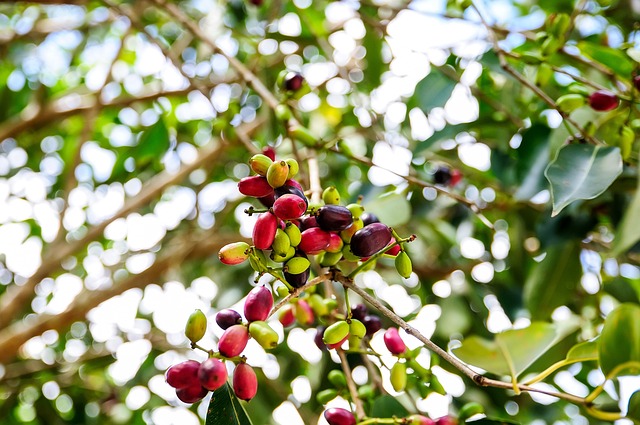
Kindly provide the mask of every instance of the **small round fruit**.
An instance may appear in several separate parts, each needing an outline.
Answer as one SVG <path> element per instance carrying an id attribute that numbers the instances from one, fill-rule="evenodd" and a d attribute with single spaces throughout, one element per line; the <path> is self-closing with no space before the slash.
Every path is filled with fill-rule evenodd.
<path id="1" fill-rule="evenodd" d="M 306 284 L 310 275 L 310 268 L 306 268 L 308 269 L 299 274 L 292 274 L 284 271 L 284 275 L 285 279 L 289 284 L 295 288 L 300 288 Z"/>
<path id="2" fill-rule="evenodd" d="M 635 75 L 633 78 L 633 83 L 636 89 L 640 91 L 640 75 Z"/>
<path id="3" fill-rule="evenodd" d="M 291 274 L 300 274 L 305 272 L 310 266 L 310 262 L 307 258 L 303 257 L 292 257 L 285 265 L 286 271 Z"/>
<path id="4" fill-rule="evenodd" d="M 313 324 L 315 317 L 313 310 L 309 304 L 306 300 L 301 300 L 299 299 L 294 308 L 294 312 L 296 319 L 299 323 L 307 326 Z"/>
<path id="5" fill-rule="evenodd" d="M 240 355 L 247 345 L 249 338 L 249 333 L 247 327 L 242 325 L 234 325 L 224 331 L 219 340 L 218 347 L 220 354 L 228 358 L 232 358 Z"/>
<path id="6" fill-rule="evenodd" d="M 176 393 L 177 397 L 183 402 L 189 404 L 195 403 L 203 399 L 209 391 L 198 384 L 197 386 L 188 387 L 176 389 Z"/>
<path id="7" fill-rule="evenodd" d="M 451 416 L 447 415 L 439 418 L 435 420 L 436 425 L 457 425 L 459 421 L 455 418 Z"/>
<path id="8" fill-rule="evenodd" d="M 338 321 L 327 327 L 324 333 L 323 337 L 323 341 L 328 345 L 335 344 L 339 342 L 349 335 L 350 330 L 349 325 L 346 321 Z"/>
<path id="9" fill-rule="evenodd" d="M 373 223 L 364 227 L 356 232 L 351 239 L 350 246 L 353 254 L 359 257 L 369 257 L 383 249 L 390 242 L 392 235 L 389 227 L 381 223 Z"/>
<path id="10" fill-rule="evenodd" d="M 225 330 L 234 325 L 241 324 L 242 322 L 242 318 L 240 314 L 234 310 L 230 309 L 223 309 L 216 314 L 215 320 L 219 327 Z"/>
<path id="11" fill-rule="evenodd" d="M 329 408 L 324 413 L 324 417 L 330 425 L 356 425 L 356 420 L 353 414 L 349 411 L 345 409 L 341 408 Z"/>
<path id="12" fill-rule="evenodd" d="M 407 383 L 406 364 L 404 363 L 396 362 L 393 366 L 390 373 L 390 381 L 395 391 L 399 392 L 404 391 Z"/>
<path id="13" fill-rule="evenodd" d="M 310 255 L 314 255 L 319 253 L 328 247 L 330 243 L 330 234 L 326 231 L 323 230 L 318 227 L 315 227 L 305 230 L 301 234 L 301 241 L 298 247 L 301 250 L 305 253 Z"/>
<path id="14" fill-rule="evenodd" d="M 275 200 L 273 207 L 273 211 L 276 216 L 282 220 L 291 220 L 299 218 L 306 212 L 307 206 L 305 200 L 294 194 L 286 194 L 279 197 Z"/>
<path id="15" fill-rule="evenodd" d="M 273 305 L 273 296 L 269 290 L 264 286 L 257 286 L 250 291 L 245 300 L 244 307 L 244 313 L 245 317 L 249 322 L 256 321 L 263 321 L 267 319 Z"/>
<path id="16" fill-rule="evenodd" d="M 262 176 L 258 175 L 256 176 L 251 176 L 242 178 L 238 183 L 238 188 L 241 193 L 246 196 L 256 197 L 258 198 L 265 197 L 273 193 L 273 188 L 269 184 L 266 178 Z"/>
<path id="17" fill-rule="evenodd" d="M 365 226 L 374 223 L 379 223 L 380 221 L 378 217 L 374 214 L 369 212 L 363 212 L 360 217 L 364 225 Z"/>
<path id="18" fill-rule="evenodd" d="M 332 385 L 339 389 L 346 388 L 347 386 L 346 377 L 343 371 L 337 369 L 333 369 L 328 373 L 327 378 Z"/>
<path id="19" fill-rule="evenodd" d="M 417 414 L 416 414 L 409 416 L 407 419 L 410 421 L 408 425 L 435 425 L 435 422 L 429 418 L 425 416 Z"/>
<path id="20" fill-rule="evenodd" d="M 256 395 L 258 383 L 256 375 L 252 367 L 245 363 L 240 363 L 235 367 L 233 378 L 233 386 L 236 396 L 242 400 L 249 401 Z"/>
<path id="21" fill-rule="evenodd" d="M 221 248 L 218 253 L 219 260 L 224 264 L 229 265 L 235 265 L 240 264 L 247 260 L 249 256 L 249 252 L 250 246 L 245 242 L 236 242 L 225 245 Z"/>
<path id="22" fill-rule="evenodd" d="M 316 219 L 321 229 L 328 231 L 334 231 L 338 232 L 347 229 L 353 222 L 353 217 L 351 211 L 346 207 L 338 205 L 326 205 L 319 209 Z"/>
<path id="23" fill-rule="evenodd" d="M 204 336 L 206 332 L 207 326 L 207 319 L 204 313 L 201 310 L 197 309 L 189 316 L 185 329 L 185 336 L 194 344 L 201 340 Z"/>
<path id="24" fill-rule="evenodd" d="M 288 304 L 278 311 L 278 319 L 283 327 L 288 327 L 294 324 L 296 320 L 294 313 L 294 309 L 292 304 Z"/>
<path id="25" fill-rule="evenodd" d="M 282 160 L 273 162 L 268 169 L 266 177 L 269 185 L 273 188 L 278 188 L 284 184 L 288 177 L 289 171 L 289 167 L 286 161 Z"/>
<path id="26" fill-rule="evenodd" d="M 410 278 L 412 271 L 412 263 L 410 258 L 404 250 L 398 253 L 395 259 L 395 267 L 399 275 L 406 279 Z"/>
<path id="27" fill-rule="evenodd" d="M 278 344 L 279 337 L 276 331 L 271 328 L 267 322 L 263 321 L 253 321 L 249 326 L 249 332 L 252 338 L 254 338 L 265 350 L 269 350 L 275 348 Z"/>
<path id="28" fill-rule="evenodd" d="M 329 187 L 328 187 L 323 191 L 322 196 L 323 202 L 327 205 L 339 205 L 341 200 L 339 192 L 335 187 L 331 186 Z"/>
<path id="29" fill-rule="evenodd" d="M 616 108 L 619 104 L 619 99 L 614 93 L 604 90 L 598 90 L 590 95 L 588 98 L 588 102 L 593 110 L 603 112 L 612 110 Z"/>
<path id="30" fill-rule="evenodd" d="M 351 309 L 352 318 L 362 321 L 367 314 L 368 310 L 365 304 L 359 304 L 352 306 Z"/>
<path id="31" fill-rule="evenodd" d="M 265 146 L 262 150 L 262 154 L 266 155 L 268 157 L 273 161 L 275 161 L 276 156 L 276 152 L 274 148 L 271 146 Z"/>
<path id="32" fill-rule="evenodd" d="M 226 383 L 227 375 L 226 365 L 221 360 L 214 358 L 209 358 L 200 365 L 198 373 L 198 377 L 201 385 L 208 390 L 214 391 Z"/>
<path id="33" fill-rule="evenodd" d="M 397 328 L 389 328 L 384 334 L 384 342 L 387 348 L 392 354 L 397 355 L 401 354 L 405 352 L 407 348 L 404 342 L 400 336 Z"/>
<path id="34" fill-rule="evenodd" d="M 451 169 L 445 166 L 441 166 L 437 168 L 433 174 L 433 182 L 436 184 L 445 186 L 450 184 L 451 178 Z"/>
<path id="35" fill-rule="evenodd" d="M 290 72 L 285 76 L 283 85 L 285 90 L 294 92 L 300 90 L 305 81 L 303 76 L 301 74 L 294 72 Z"/>
<path id="36" fill-rule="evenodd" d="M 177 389 L 197 386 L 201 386 L 198 379 L 198 371 L 200 367 L 200 362 L 193 360 L 189 360 L 172 366 L 167 370 L 165 378 L 167 383 L 172 387 Z"/>
<path id="37" fill-rule="evenodd" d="M 256 154 L 249 160 L 249 164 L 251 169 L 257 174 L 261 176 L 266 176 L 269 166 L 274 162 L 271 158 L 263 154 Z"/>
<path id="38" fill-rule="evenodd" d="M 366 328 L 364 324 L 359 320 L 354 318 L 352 318 L 350 324 L 350 335 L 352 335 L 358 338 L 363 338 L 366 334 Z"/>

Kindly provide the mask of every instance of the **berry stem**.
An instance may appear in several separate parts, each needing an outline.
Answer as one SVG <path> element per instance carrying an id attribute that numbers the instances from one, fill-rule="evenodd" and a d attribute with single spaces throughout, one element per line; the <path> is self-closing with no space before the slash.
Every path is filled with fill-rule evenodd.
<path id="1" fill-rule="evenodd" d="M 344 287 L 344 297 L 346 308 L 346 319 L 349 323 L 352 317 L 351 305 L 349 299 L 348 288 Z"/>

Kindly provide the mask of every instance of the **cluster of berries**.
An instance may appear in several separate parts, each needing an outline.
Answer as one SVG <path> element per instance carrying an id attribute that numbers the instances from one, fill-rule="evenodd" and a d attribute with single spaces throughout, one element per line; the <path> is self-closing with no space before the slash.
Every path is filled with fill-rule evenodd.
<path id="1" fill-rule="evenodd" d="M 343 408 L 332 408 L 325 410 L 324 417 L 329 424 L 330 425 L 356 425 L 356 419 L 352 412 Z M 413 414 L 406 418 L 401 422 L 395 422 L 407 425 L 457 425 L 458 421 L 454 417 L 446 416 L 436 419 L 435 421 L 425 416 L 418 414 Z"/>

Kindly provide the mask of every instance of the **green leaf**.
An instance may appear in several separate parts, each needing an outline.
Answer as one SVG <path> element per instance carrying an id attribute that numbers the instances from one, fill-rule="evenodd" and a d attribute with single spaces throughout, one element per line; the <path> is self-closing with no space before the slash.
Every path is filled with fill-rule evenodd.
<path id="1" fill-rule="evenodd" d="M 615 238 L 613 242 L 613 247 L 610 256 L 615 257 L 621 254 L 633 246 L 640 238 L 640 226 L 638 226 L 637 219 L 640 215 L 640 173 L 639 175 L 639 183 L 632 201 L 626 210 L 620 224 L 617 229 Z"/>
<path id="2" fill-rule="evenodd" d="M 514 379 L 550 348 L 557 340 L 557 333 L 554 325 L 542 322 L 534 322 L 527 328 L 507 331 L 497 334 L 493 342 L 477 336 L 472 336 L 464 339 L 461 346 L 453 350 L 456 356 L 465 362 L 498 375 L 509 375 Z"/>
<path id="3" fill-rule="evenodd" d="M 394 193 L 389 193 L 381 196 L 377 199 L 365 205 L 366 211 L 370 212 L 378 216 L 380 221 L 391 227 L 402 225 L 408 223 L 411 218 L 411 205 L 404 195 Z"/>
<path id="4" fill-rule="evenodd" d="M 567 354 L 566 360 L 572 362 L 577 362 L 594 360 L 598 360 L 598 340 L 594 338 L 594 340 L 582 342 L 572 347 Z"/>
<path id="5" fill-rule="evenodd" d="M 384 395 L 377 398 L 373 403 L 370 416 L 380 418 L 405 417 L 409 415 L 409 412 L 407 410 L 396 398 L 389 395 Z"/>
<path id="6" fill-rule="evenodd" d="M 559 151 L 555 159 L 546 169 L 545 174 L 551 185 L 551 191 L 553 203 L 552 217 L 556 215 L 572 202 L 581 199 L 593 199 L 604 192 L 622 172 L 622 160 L 619 148 L 588 145 L 572 145 L 563 146 Z"/>
<path id="7" fill-rule="evenodd" d="M 522 141 L 516 152 L 517 157 L 516 172 L 519 183 L 519 187 L 514 195 L 515 200 L 528 200 L 544 189 L 548 188 L 548 184 L 544 176 L 544 172 L 549 162 L 550 152 L 550 138 L 551 130 L 545 125 L 536 124 L 522 134 Z"/>
<path id="8" fill-rule="evenodd" d="M 637 422 L 640 422 L 640 390 L 634 392 L 631 396 L 629 400 L 627 412 L 626 417 L 631 419 Z"/>
<path id="9" fill-rule="evenodd" d="M 638 362 L 640 365 L 640 306 L 633 304 L 627 303 L 619 306 L 606 317 L 602 331 L 599 340 L 599 362 L 603 373 L 607 376 L 620 365 L 630 362 Z M 618 371 L 617 376 L 621 376 L 640 373 L 640 367 L 631 367 Z"/>
<path id="10" fill-rule="evenodd" d="M 432 68 L 431 72 L 422 80 L 416 86 L 414 95 L 417 101 L 418 106 L 427 114 L 434 108 L 444 106 L 450 97 L 455 87 L 456 83 L 444 75 L 436 69 Z M 450 71 L 455 72 L 452 67 Z"/>
<path id="11" fill-rule="evenodd" d="M 227 382 L 225 385 L 214 391 L 208 408 L 205 425 L 252 425 L 251 421 L 248 416 L 244 408 Z"/>
<path id="12" fill-rule="evenodd" d="M 577 46 L 581 52 L 595 61 L 598 62 L 614 71 L 617 74 L 626 78 L 630 76 L 634 68 L 634 64 L 624 52 L 616 48 L 604 46 L 586 41 L 582 41 L 577 44 Z"/>
<path id="13" fill-rule="evenodd" d="M 384 63 L 382 55 L 383 45 L 383 38 L 377 32 L 377 30 L 372 28 L 366 32 L 366 34 L 363 40 L 363 45 L 365 48 L 367 53 L 366 58 L 366 73 L 367 77 L 362 81 L 363 87 L 371 90 L 379 86 L 381 81 L 381 76 L 383 71 L 382 67 Z"/>
<path id="14" fill-rule="evenodd" d="M 570 300 L 579 284 L 582 274 L 582 268 L 580 260 L 580 246 L 572 241 L 561 245 L 554 245 L 548 250 L 545 258 L 539 263 L 535 265 L 528 275 L 524 287 L 524 300 L 533 320 L 546 319 L 550 316 L 554 309 L 564 304 Z"/>

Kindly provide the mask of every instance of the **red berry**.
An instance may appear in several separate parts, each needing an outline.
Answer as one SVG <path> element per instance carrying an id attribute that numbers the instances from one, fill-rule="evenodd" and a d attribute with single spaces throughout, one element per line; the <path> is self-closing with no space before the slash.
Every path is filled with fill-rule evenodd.
<path id="1" fill-rule="evenodd" d="M 315 216 L 309 216 L 302 218 L 300 227 L 302 231 L 312 228 L 314 228 L 319 227 Z"/>
<path id="2" fill-rule="evenodd" d="M 349 411 L 345 409 L 341 408 L 331 408 L 324 411 L 324 416 L 327 421 L 330 425 L 356 425 L 356 420 L 353 414 Z"/>
<path id="3" fill-rule="evenodd" d="M 301 241 L 298 248 L 307 254 L 312 255 L 318 254 L 329 246 L 330 242 L 330 234 L 327 232 L 317 227 L 313 227 L 303 231 L 301 234 Z"/>
<path id="4" fill-rule="evenodd" d="M 242 323 L 242 318 L 240 314 L 234 310 L 230 309 L 225 309 L 218 312 L 215 319 L 219 327 L 225 330 L 234 325 Z"/>
<path id="5" fill-rule="evenodd" d="M 298 322 L 304 325 L 310 325 L 314 323 L 315 317 L 313 310 L 309 304 L 306 300 L 301 300 L 299 299 L 295 306 L 295 315 Z"/>
<path id="6" fill-rule="evenodd" d="M 267 212 L 260 215 L 257 220 L 253 230 L 253 240 L 254 246 L 258 249 L 265 250 L 270 248 L 275 237 L 279 222 L 276 216 L 272 212 Z"/>
<path id="7" fill-rule="evenodd" d="M 359 257 L 369 257 L 378 252 L 388 245 L 392 237 L 389 227 L 381 223 L 372 223 L 355 232 L 351 239 L 350 247 L 353 254 Z"/>
<path id="8" fill-rule="evenodd" d="M 247 327 L 240 325 L 234 325 L 224 331 L 218 343 L 218 349 L 223 356 L 230 358 L 240 355 L 245 348 L 249 339 L 249 333 Z"/>
<path id="9" fill-rule="evenodd" d="M 251 176 L 243 178 L 238 182 L 238 188 L 241 193 L 246 196 L 258 197 L 259 198 L 268 196 L 273 194 L 273 188 L 269 184 L 266 178 L 262 176 L 256 175 L 258 176 Z"/>
<path id="10" fill-rule="evenodd" d="M 397 355 L 401 354 L 405 352 L 407 348 L 404 342 L 401 338 L 396 328 L 390 328 L 385 332 L 384 337 L 384 341 L 387 348 L 392 354 Z"/>
<path id="11" fill-rule="evenodd" d="M 462 178 L 462 172 L 456 169 L 453 169 L 451 172 L 451 177 L 450 186 L 454 186 L 460 182 Z"/>
<path id="12" fill-rule="evenodd" d="M 198 378 L 198 372 L 200 365 L 199 361 L 189 360 L 172 366 L 167 370 L 165 378 L 167 383 L 174 388 L 178 389 L 196 386 L 200 386 Z"/>
<path id="13" fill-rule="evenodd" d="M 342 239 L 339 234 L 335 233 L 330 233 L 330 240 L 329 244 L 326 249 L 326 251 L 332 253 L 336 253 L 341 252 L 344 245 L 344 243 Z"/>
<path id="14" fill-rule="evenodd" d="M 296 180 L 294 179 L 290 179 L 286 181 L 285 182 L 285 186 L 292 186 L 297 188 L 301 191 L 304 192 L 304 191 L 301 184 Z"/>
<path id="15" fill-rule="evenodd" d="M 198 384 L 197 386 L 186 387 L 184 388 L 180 388 L 176 390 L 176 395 L 182 402 L 191 404 L 201 400 L 208 394 L 208 390 L 202 387 Z"/>
<path id="16" fill-rule="evenodd" d="M 226 382 L 227 376 L 227 371 L 224 362 L 221 361 L 215 358 L 209 358 L 201 364 L 198 372 L 198 376 L 201 386 L 208 390 L 214 391 L 222 386 Z"/>
<path id="17" fill-rule="evenodd" d="M 283 327 L 287 327 L 293 325 L 295 322 L 295 317 L 292 304 L 286 304 L 279 312 L 278 318 Z"/>
<path id="18" fill-rule="evenodd" d="M 304 199 L 300 198 L 298 195 L 290 194 L 285 194 L 276 199 L 273 206 L 273 211 L 276 216 L 282 220 L 290 220 L 300 218 L 306 211 L 307 205 Z"/>
<path id="19" fill-rule="evenodd" d="M 450 416 L 444 416 L 437 419 L 436 418 L 435 424 L 438 425 L 455 425 L 459 424 L 457 419 Z"/>
<path id="20" fill-rule="evenodd" d="M 244 305 L 244 313 L 245 317 L 249 322 L 256 321 L 265 321 L 268 317 L 272 307 L 273 307 L 273 297 L 270 291 L 264 286 L 257 286 L 250 291 L 246 298 Z"/>
<path id="21" fill-rule="evenodd" d="M 341 231 L 349 227 L 353 222 L 353 217 L 351 211 L 346 207 L 338 205 L 327 205 L 319 208 L 316 220 L 320 228 L 327 231 Z"/>
<path id="22" fill-rule="evenodd" d="M 288 74 L 285 78 L 284 84 L 284 88 L 288 91 L 298 91 L 302 86 L 304 82 L 304 78 L 301 74 L 292 72 Z"/>
<path id="23" fill-rule="evenodd" d="M 394 256 L 398 256 L 397 255 L 401 250 L 401 246 L 398 244 L 397 244 L 387 251 L 386 250 L 386 254 Z M 388 245 L 390 245 L 395 244 L 396 240 L 396 239 L 392 237 L 392 238 Z"/>
<path id="24" fill-rule="evenodd" d="M 275 149 L 274 148 L 270 146 L 267 146 L 262 149 L 262 154 L 266 155 L 268 157 L 273 161 L 275 161 L 276 155 Z"/>
<path id="25" fill-rule="evenodd" d="M 619 100 L 617 96 L 613 93 L 605 90 L 600 90 L 591 94 L 588 99 L 588 102 L 592 109 L 599 111 L 609 111 L 615 109 L 619 104 Z"/>
<path id="26" fill-rule="evenodd" d="M 343 339 L 336 343 L 332 344 L 327 344 L 327 347 L 330 349 L 335 349 L 339 348 L 348 340 L 350 335 L 348 333 Z"/>
<path id="27" fill-rule="evenodd" d="M 257 394 L 257 377 L 252 367 L 245 363 L 241 363 L 236 366 L 233 377 L 233 385 L 234 391 L 237 397 L 248 402 Z"/>

